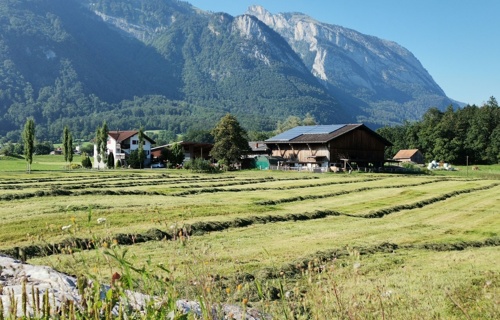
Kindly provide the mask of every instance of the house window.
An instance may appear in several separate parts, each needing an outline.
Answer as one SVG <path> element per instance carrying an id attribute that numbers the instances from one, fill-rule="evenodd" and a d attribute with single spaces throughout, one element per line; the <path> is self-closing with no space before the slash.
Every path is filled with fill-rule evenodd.
<path id="1" fill-rule="evenodd" d="M 139 144 L 138 143 L 138 140 L 132 140 L 132 144 L 135 145 Z"/>

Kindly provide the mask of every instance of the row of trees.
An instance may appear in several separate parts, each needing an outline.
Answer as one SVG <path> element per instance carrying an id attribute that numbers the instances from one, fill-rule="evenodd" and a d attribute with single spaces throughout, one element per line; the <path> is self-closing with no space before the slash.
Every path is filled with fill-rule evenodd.
<path id="1" fill-rule="evenodd" d="M 36 150 L 35 147 L 35 122 L 33 118 L 28 118 L 24 126 L 23 133 L 22 131 L 24 157 L 27 163 L 27 169 L 28 173 L 31 173 L 31 167 L 34 155 Z M 73 160 L 74 151 L 73 146 L 73 140 L 72 135 L 67 126 L 63 129 L 63 152 L 66 163 L 67 161 L 70 165 Z"/>
<path id="2" fill-rule="evenodd" d="M 483 106 L 479 107 L 474 105 L 455 110 L 450 106 L 444 113 L 435 108 L 428 109 L 420 122 L 407 122 L 400 126 L 379 128 L 377 132 L 393 143 L 393 147 L 387 149 L 387 157 L 392 158 L 399 149 L 418 149 L 422 151 L 428 161 L 436 160 L 459 164 L 471 163 L 476 164 L 495 164 L 500 162 L 500 108 L 495 98 L 491 97 Z"/>

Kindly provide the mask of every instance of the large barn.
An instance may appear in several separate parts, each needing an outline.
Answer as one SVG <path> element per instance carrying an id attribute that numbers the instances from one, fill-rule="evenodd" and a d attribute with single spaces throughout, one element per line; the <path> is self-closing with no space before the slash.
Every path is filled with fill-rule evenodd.
<path id="1" fill-rule="evenodd" d="M 390 142 L 363 124 L 338 124 L 330 125 L 299 126 L 277 135 L 265 141 L 273 156 L 285 158 L 282 165 L 293 167 L 307 167 L 311 169 L 320 169 L 326 172 L 329 168 L 338 167 L 349 169 L 354 167 L 363 168 L 373 167 L 377 168 L 382 167 L 385 161 L 384 154 L 385 147 L 392 146 Z"/>

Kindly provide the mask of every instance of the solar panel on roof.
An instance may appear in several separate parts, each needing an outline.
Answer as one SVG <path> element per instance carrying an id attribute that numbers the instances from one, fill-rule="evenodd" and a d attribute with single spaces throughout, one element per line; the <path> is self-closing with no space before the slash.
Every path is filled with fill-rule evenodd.
<path id="1" fill-rule="evenodd" d="M 298 126 L 282 133 L 277 135 L 278 136 L 273 137 L 270 139 L 268 139 L 274 141 L 278 140 L 283 141 L 288 141 L 293 139 L 303 134 L 303 126 Z"/>
<path id="2" fill-rule="evenodd" d="M 303 133 L 304 134 L 328 134 L 333 132 L 341 128 L 346 125 L 317 125 L 315 126 L 309 126 L 310 129 Z"/>
<path id="3" fill-rule="evenodd" d="M 298 126 L 275 136 L 265 141 L 289 141 L 294 139 L 302 135 L 307 134 L 328 134 L 340 129 L 346 125 L 344 123 L 340 125 L 326 125 L 304 126 Z"/>

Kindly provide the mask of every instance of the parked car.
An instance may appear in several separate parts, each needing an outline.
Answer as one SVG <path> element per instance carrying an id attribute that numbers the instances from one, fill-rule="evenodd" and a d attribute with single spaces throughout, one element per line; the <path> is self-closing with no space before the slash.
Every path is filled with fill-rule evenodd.
<path id="1" fill-rule="evenodd" d="M 153 163 L 151 166 L 151 168 L 165 168 L 165 164 L 160 162 L 158 163 Z"/>

